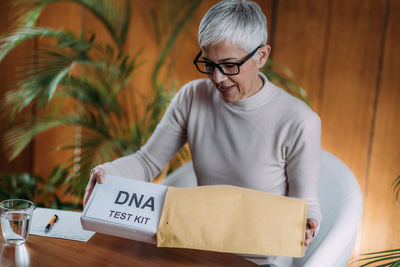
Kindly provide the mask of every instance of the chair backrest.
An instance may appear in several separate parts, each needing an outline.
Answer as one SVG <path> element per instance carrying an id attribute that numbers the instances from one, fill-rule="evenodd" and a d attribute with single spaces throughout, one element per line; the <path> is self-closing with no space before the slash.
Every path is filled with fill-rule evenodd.
<path id="1" fill-rule="evenodd" d="M 363 208 L 363 201 L 358 182 L 348 167 L 341 161 L 330 153 L 322 151 L 321 172 L 318 189 L 321 211 L 323 218 L 319 232 L 314 241 L 307 249 L 305 257 L 294 260 L 293 266 L 318 267 L 322 266 L 327 267 L 332 266 L 347 266 L 353 248 L 358 226 L 362 216 Z"/>
<path id="2" fill-rule="evenodd" d="M 294 259 L 293 266 L 318 267 L 324 266 L 325 267 L 333 266 L 337 267 L 346 266 L 350 258 L 353 247 L 358 225 L 362 216 L 363 206 L 363 202 L 359 186 L 357 180 L 347 166 L 337 158 L 328 152 L 322 151 L 321 172 L 318 188 L 321 210 L 323 218 L 319 232 L 314 241 L 307 249 L 305 257 Z M 189 162 L 171 174 L 162 182 L 163 184 L 181 187 L 189 187 L 197 185 L 196 177 L 194 173 L 192 162 Z"/>
<path id="3" fill-rule="evenodd" d="M 183 187 L 192 187 L 197 186 L 197 180 L 196 176 L 194 172 L 192 160 L 188 162 L 167 176 L 161 183 L 162 184 L 170 186 Z"/>

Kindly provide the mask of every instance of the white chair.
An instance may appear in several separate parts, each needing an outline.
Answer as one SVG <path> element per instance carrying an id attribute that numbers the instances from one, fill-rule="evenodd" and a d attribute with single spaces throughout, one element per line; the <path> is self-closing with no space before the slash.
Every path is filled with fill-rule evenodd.
<path id="1" fill-rule="evenodd" d="M 341 161 L 330 153 L 322 151 L 321 174 L 318 187 L 318 191 L 323 219 L 319 232 L 312 245 L 308 247 L 305 257 L 294 259 L 293 266 L 316 267 L 345 267 L 350 259 L 358 227 L 363 211 L 363 200 L 357 180 L 347 166 Z M 189 162 L 168 176 L 162 184 L 180 187 L 191 187 L 197 185 L 195 173 L 194 175 L 192 162 Z"/>
<path id="2" fill-rule="evenodd" d="M 357 231 L 358 225 L 361 219 L 363 210 L 363 201 L 358 182 L 348 167 L 341 161 L 330 153 L 323 151 L 322 155 L 321 172 L 318 188 L 321 210 L 323 218 L 319 232 L 313 243 L 307 250 L 305 257 L 294 260 L 293 266 L 318 267 L 322 266 L 327 267 L 345 267 L 350 259 Z"/>

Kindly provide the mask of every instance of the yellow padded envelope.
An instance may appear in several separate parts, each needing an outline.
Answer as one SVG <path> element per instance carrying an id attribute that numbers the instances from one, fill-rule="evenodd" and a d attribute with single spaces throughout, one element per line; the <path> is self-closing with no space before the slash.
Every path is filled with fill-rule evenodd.
<path id="1" fill-rule="evenodd" d="M 169 187 L 166 195 L 157 233 L 157 247 L 173 247 L 206 250 L 222 252 L 264 255 L 300 257 L 304 256 L 305 249 L 304 245 L 306 221 L 306 211 L 307 205 L 306 201 L 271 194 L 260 191 L 228 185 L 218 185 L 214 186 L 203 186 L 191 188 L 179 188 Z"/>

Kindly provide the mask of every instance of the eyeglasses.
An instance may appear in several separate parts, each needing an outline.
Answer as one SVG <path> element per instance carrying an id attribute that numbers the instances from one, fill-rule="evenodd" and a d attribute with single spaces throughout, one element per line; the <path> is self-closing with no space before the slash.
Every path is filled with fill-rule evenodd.
<path id="1" fill-rule="evenodd" d="M 242 65 L 252 57 L 260 47 L 264 45 L 260 45 L 249 54 L 240 62 L 229 62 L 217 64 L 210 61 L 197 60 L 201 57 L 202 52 L 201 50 L 193 61 L 195 65 L 199 72 L 206 74 L 213 74 L 216 67 L 222 74 L 230 76 L 239 74 L 240 70 L 240 66 Z"/>

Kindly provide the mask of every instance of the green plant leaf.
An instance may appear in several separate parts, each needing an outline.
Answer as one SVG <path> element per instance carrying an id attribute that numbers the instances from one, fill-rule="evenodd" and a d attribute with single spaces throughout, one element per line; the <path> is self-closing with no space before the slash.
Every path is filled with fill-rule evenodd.
<path id="1" fill-rule="evenodd" d="M 384 257 L 374 260 L 370 261 L 367 263 L 360 265 L 360 267 L 364 267 L 375 263 L 384 261 L 393 260 L 393 259 L 397 260 L 400 258 L 398 257 Z M 393 264 L 397 262 L 398 261 L 395 261 L 391 262 L 391 264 Z"/>
<path id="2" fill-rule="evenodd" d="M 49 121 L 44 121 L 40 123 L 28 123 L 19 127 L 16 127 L 8 131 L 5 136 L 5 141 L 8 149 L 9 159 L 11 160 L 15 159 L 37 135 L 50 129 L 63 125 L 63 121 L 53 120 L 47 120 Z"/>
<path id="3" fill-rule="evenodd" d="M 121 52 L 126 40 L 126 35 L 128 31 L 131 15 L 131 4 L 129 0 L 119 0 L 118 2 L 107 0 L 68 0 L 74 2 L 80 4 L 90 11 L 99 21 L 103 24 L 110 34 L 112 38 L 119 48 Z"/>
<path id="4" fill-rule="evenodd" d="M 70 70 L 70 67 L 67 67 L 57 74 L 52 80 L 49 85 L 49 92 L 47 102 L 49 103 L 53 96 L 56 90 L 56 89 L 60 82 L 63 77 L 64 79 L 65 75 L 67 75 Z"/>
<path id="5" fill-rule="evenodd" d="M 394 188 L 394 192 L 396 200 L 396 204 L 399 205 L 400 197 L 400 176 L 399 176 L 394 180 L 393 184 Z"/>
<path id="6" fill-rule="evenodd" d="M 269 59 L 265 67 L 261 69 L 261 72 L 265 74 L 268 79 L 272 82 L 283 88 L 286 91 L 292 95 L 300 99 L 304 102 L 309 106 L 311 107 L 311 104 L 304 89 L 293 82 L 291 80 L 288 76 L 289 76 L 288 72 L 283 69 L 284 70 L 275 70 L 274 68 L 275 64 L 270 60 Z"/>
<path id="7" fill-rule="evenodd" d="M 69 144 L 61 141 L 60 149 L 77 149 L 81 151 L 80 158 L 73 158 L 54 169 L 45 186 L 36 180 L 36 188 L 34 192 L 27 176 L 23 180 L 27 187 L 23 187 L 14 179 L 9 180 L 14 195 L 42 195 L 38 202 L 45 206 L 61 207 L 63 203 L 55 194 L 57 188 L 63 187 L 66 192 L 75 193 L 79 198 L 83 195 L 90 169 L 99 163 L 136 152 L 149 138 L 171 99 L 177 84 L 172 81 L 167 83 L 168 77 L 159 77 L 158 73 L 161 67 L 173 68 L 175 60 L 166 63 L 166 58 L 200 1 L 188 2 L 176 1 L 173 8 L 167 4 L 162 5 L 171 9 L 161 13 L 172 14 L 185 4 L 185 8 L 182 16 L 173 16 L 167 33 L 162 32 L 162 51 L 155 65 L 152 96 L 143 97 L 132 87 L 131 78 L 138 65 L 137 61 L 140 51 L 132 56 L 125 53 L 123 49 L 129 24 L 130 12 L 130 1 L 122 0 L 117 2 L 108 0 L 69 0 L 87 7 L 104 24 L 110 33 L 114 43 L 102 43 L 95 39 L 96 32 L 89 35 L 82 30 L 79 37 L 68 31 L 56 31 L 35 27 L 35 22 L 46 5 L 61 0 L 20 0 L 34 5 L 34 12 L 29 13 L 25 22 L 30 21 L 29 29 L 24 28 L 9 38 L 3 38 L 0 42 L 0 53 L 4 56 L 17 45 L 26 40 L 37 37 L 50 37 L 54 42 L 45 46 L 40 46 L 37 50 L 21 69 L 22 77 L 16 89 L 7 94 L 7 102 L 15 115 L 33 103 L 39 109 L 46 107 L 51 109 L 43 109 L 26 117 L 25 123 L 13 126 L 6 136 L 11 158 L 15 158 L 37 135 L 57 127 L 68 126 L 79 127 L 81 136 Z M 172 166 L 176 166 L 189 155 L 186 147 L 179 152 Z M 63 104 L 72 98 L 76 108 L 66 110 Z M 53 99 L 57 99 L 53 106 L 47 106 Z"/>
<path id="8" fill-rule="evenodd" d="M 353 261 L 353 263 L 356 262 L 365 262 L 359 267 L 367 266 L 371 264 L 379 263 L 380 262 L 385 264 L 379 266 L 392 266 L 392 264 L 396 264 L 400 263 L 400 249 L 391 249 L 393 250 L 389 250 L 374 252 L 362 254 L 359 258 Z M 373 265 L 376 266 L 378 265 Z"/>
<path id="9" fill-rule="evenodd" d="M 24 42 L 33 38 L 40 37 L 54 37 L 59 35 L 62 34 L 62 31 L 57 31 L 50 29 L 37 27 L 39 28 L 24 28 L 17 31 L 13 34 L 5 37 L 0 38 L 0 61 L 2 61 L 7 54 L 13 49 L 20 44 Z"/>
<path id="10" fill-rule="evenodd" d="M 44 8 L 50 3 L 53 1 L 49 0 L 16 0 L 14 4 L 20 8 L 18 9 L 22 9 L 20 13 L 21 14 L 19 18 L 17 19 L 25 28 L 29 28 L 34 26 Z M 27 4 L 31 4 L 29 5 L 27 7 Z"/>
<path id="11" fill-rule="evenodd" d="M 131 4 L 129 0 L 109 1 L 111 0 L 20 0 L 16 2 L 22 7 L 27 4 L 32 8 L 29 10 L 25 9 L 21 14 L 19 20 L 20 22 L 24 23 L 26 28 L 34 27 L 35 24 L 41 13 L 49 4 L 57 2 L 71 2 L 79 4 L 91 12 L 105 27 L 108 31 L 110 35 L 120 49 L 122 50 L 126 37 L 129 26 L 131 14 Z"/>
<path id="12" fill-rule="evenodd" d="M 177 38 L 182 31 L 183 28 L 187 23 L 193 16 L 195 11 L 201 2 L 201 0 L 194 0 L 193 2 L 192 0 L 188 9 L 182 19 L 176 24 L 172 33 L 169 37 L 167 42 L 160 55 L 156 63 L 153 71 L 152 78 L 153 88 L 157 88 L 158 84 L 157 83 L 158 75 L 162 65 L 164 62 L 168 54 L 176 41 Z"/>
<path id="13" fill-rule="evenodd" d="M 373 252 L 362 254 L 365 255 L 376 255 L 390 253 L 400 253 L 400 249 L 394 249 L 390 250 L 387 250 L 375 252 Z"/>

